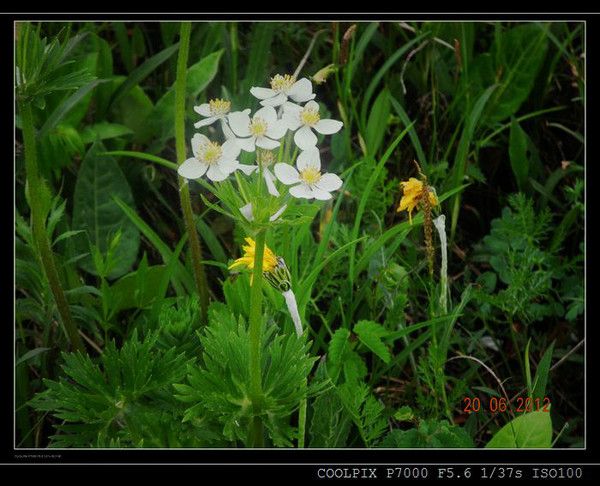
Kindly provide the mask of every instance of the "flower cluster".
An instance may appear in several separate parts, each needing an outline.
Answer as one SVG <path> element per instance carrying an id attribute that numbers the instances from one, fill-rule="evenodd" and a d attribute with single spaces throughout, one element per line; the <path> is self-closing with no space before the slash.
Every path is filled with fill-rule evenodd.
<path id="1" fill-rule="evenodd" d="M 191 141 L 193 156 L 182 163 L 178 169 L 179 175 L 187 179 L 197 179 L 205 176 L 213 182 L 221 182 L 238 170 L 248 175 L 260 169 L 264 178 L 268 191 L 274 197 L 281 196 L 275 182 L 278 181 L 289 187 L 289 194 L 296 198 L 327 200 L 332 198 L 331 192 L 340 189 L 342 181 L 335 173 L 322 173 L 317 134 L 330 135 L 340 131 L 344 123 L 336 120 L 321 118 L 311 81 L 306 78 L 296 80 L 294 76 L 278 74 L 271 79 L 271 88 L 252 87 L 250 93 L 260 100 L 262 107 L 252 114 L 250 109 L 231 112 L 231 101 L 215 99 L 195 107 L 195 112 L 205 118 L 194 124 L 195 128 L 205 127 L 219 121 L 225 140 L 223 145 L 200 134 L 195 134 Z M 295 160 L 295 167 L 285 162 L 278 161 L 273 151 L 281 147 L 282 140 L 288 132 L 294 132 L 293 141 L 299 153 Z M 256 153 L 256 165 L 241 164 L 238 159 L 242 151 Z"/>

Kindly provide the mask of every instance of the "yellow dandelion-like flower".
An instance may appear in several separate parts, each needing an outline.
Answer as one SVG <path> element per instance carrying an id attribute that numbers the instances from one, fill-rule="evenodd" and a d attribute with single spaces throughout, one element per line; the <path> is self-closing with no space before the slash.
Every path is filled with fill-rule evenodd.
<path id="1" fill-rule="evenodd" d="M 397 212 L 407 210 L 409 214 L 409 219 L 411 225 L 412 223 L 412 212 L 421 202 L 426 203 L 423 200 L 424 195 L 427 193 L 431 207 L 438 205 L 438 201 L 436 195 L 420 180 L 411 177 L 408 181 L 400 183 L 403 190 L 403 196 L 397 209 Z"/>
<path id="2" fill-rule="evenodd" d="M 242 247 L 244 255 L 236 260 L 234 263 L 229 266 L 229 270 L 240 267 L 245 267 L 251 270 L 254 268 L 254 263 L 256 247 L 255 241 L 248 236 L 245 240 L 247 244 Z M 263 257 L 263 273 L 267 272 L 268 273 L 272 272 L 276 268 L 278 263 L 276 255 L 265 245 Z"/>

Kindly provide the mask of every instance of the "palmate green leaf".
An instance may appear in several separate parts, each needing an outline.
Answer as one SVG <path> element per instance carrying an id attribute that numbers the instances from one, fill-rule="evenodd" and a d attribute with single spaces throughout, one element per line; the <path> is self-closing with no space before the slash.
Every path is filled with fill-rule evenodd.
<path id="1" fill-rule="evenodd" d="M 485 446 L 487 448 L 550 448 L 552 437 L 552 424 L 549 412 L 537 411 L 518 416 L 499 430 Z"/>
<path id="2" fill-rule="evenodd" d="M 248 428 L 253 416 L 250 388 L 249 368 L 250 342 L 247 326 L 242 318 L 237 319 L 226 305 L 214 302 L 209 309 L 209 322 L 201 335 L 203 351 L 201 364 L 188 367 L 187 383 L 175 384 L 176 398 L 190 405 L 184 416 L 185 421 L 205 419 L 211 423 L 219 425 L 226 440 L 233 442 L 246 441 Z M 277 334 L 277 326 L 264 325 L 261 340 L 262 386 L 264 393 L 261 417 L 275 446 L 290 446 L 295 431 L 290 424 L 290 417 L 307 395 L 305 383 L 316 359 L 307 355 L 310 345 L 293 333 L 285 335 Z"/>
<path id="3" fill-rule="evenodd" d="M 382 325 L 372 321 L 362 320 L 357 323 L 354 327 L 353 330 L 357 335 L 360 341 L 361 342 L 381 359 L 386 363 L 390 363 L 391 356 L 390 351 L 382 341 L 382 338 L 388 335 L 388 332 Z"/>
<path id="4" fill-rule="evenodd" d="M 129 185 L 114 158 L 98 155 L 106 150 L 100 141 L 91 146 L 83 161 L 77 176 L 74 195 L 73 210 L 73 229 L 78 230 L 85 230 L 90 244 L 98 248 L 104 254 L 108 250 L 111 238 L 120 230 L 121 236 L 116 253 L 118 259 L 109 277 L 116 278 L 126 273 L 132 266 L 136 260 L 140 242 L 140 237 L 138 229 L 121 210 L 113 197 L 118 197 L 131 206 L 133 205 L 133 196 Z M 79 261 L 81 268 L 90 273 L 97 274 L 90 256 Z M 90 250 L 84 237 L 80 237 L 79 244 L 83 252 Z"/>
<path id="5" fill-rule="evenodd" d="M 143 438 L 139 431 L 139 421 L 144 421 L 165 407 L 175 413 L 177 405 L 166 392 L 172 383 L 180 380 L 184 376 L 187 360 L 184 355 L 174 348 L 164 351 L 156 349 L 157 333 L 148 334 L 142 342 L 135 331 L 119 350 L 113 341 L 109 341 L 98 361 L 80 353 L 62 353 L 64 376 L 57 381 L 44 380 L 47 389 L 34 397 L 29 403 L 35 409 L 48 412 L 65 423 L 55 426 L 60 435 L 52 437 L 53 446 L 95 447 L 100 434 L 108 440 L 120 440 L 124 445 L 138 446 Z M 181 422 L 181 415 L 170 422 L 170 428 Z"/>

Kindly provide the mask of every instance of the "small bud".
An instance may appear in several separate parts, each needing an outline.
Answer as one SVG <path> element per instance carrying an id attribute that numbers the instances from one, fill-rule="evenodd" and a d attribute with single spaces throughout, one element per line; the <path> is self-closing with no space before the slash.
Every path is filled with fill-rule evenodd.
<path id="1" fill-rule="evenodd" d="M 321 69 L 315 74 L 312 76 L 312 80 L 317 84 L 321 84 L 325 83 L 328 77 L 333 73 L 337 71 L 337 67 L 333 64 L 329 64 L 329 65 Z"/>

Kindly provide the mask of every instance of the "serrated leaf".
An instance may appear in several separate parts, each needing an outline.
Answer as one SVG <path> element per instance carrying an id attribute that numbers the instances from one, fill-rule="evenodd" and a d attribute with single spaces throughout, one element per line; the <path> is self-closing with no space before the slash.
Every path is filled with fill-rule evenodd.
<path id="1" fill-rule="evenodd" d="M 386 363 L 390 363 L 391 357 L 390 351 L 382 341 L 381 338 L 387 335 L 388 331 L 381 325 L 375 322 L 363 320 L 358 322 L 354 327 L 353 331 L 355 332 L 362 343 Z"/>
<path id="2" fill-rule="evenodd" d="M 350 332 L 346 328 L 341 328 L 336 330 L 330 341 L 328 349 L 328 361 L 334 364 L 339 364 L 348 345 L 348 340 L 350 336 Z"/>

